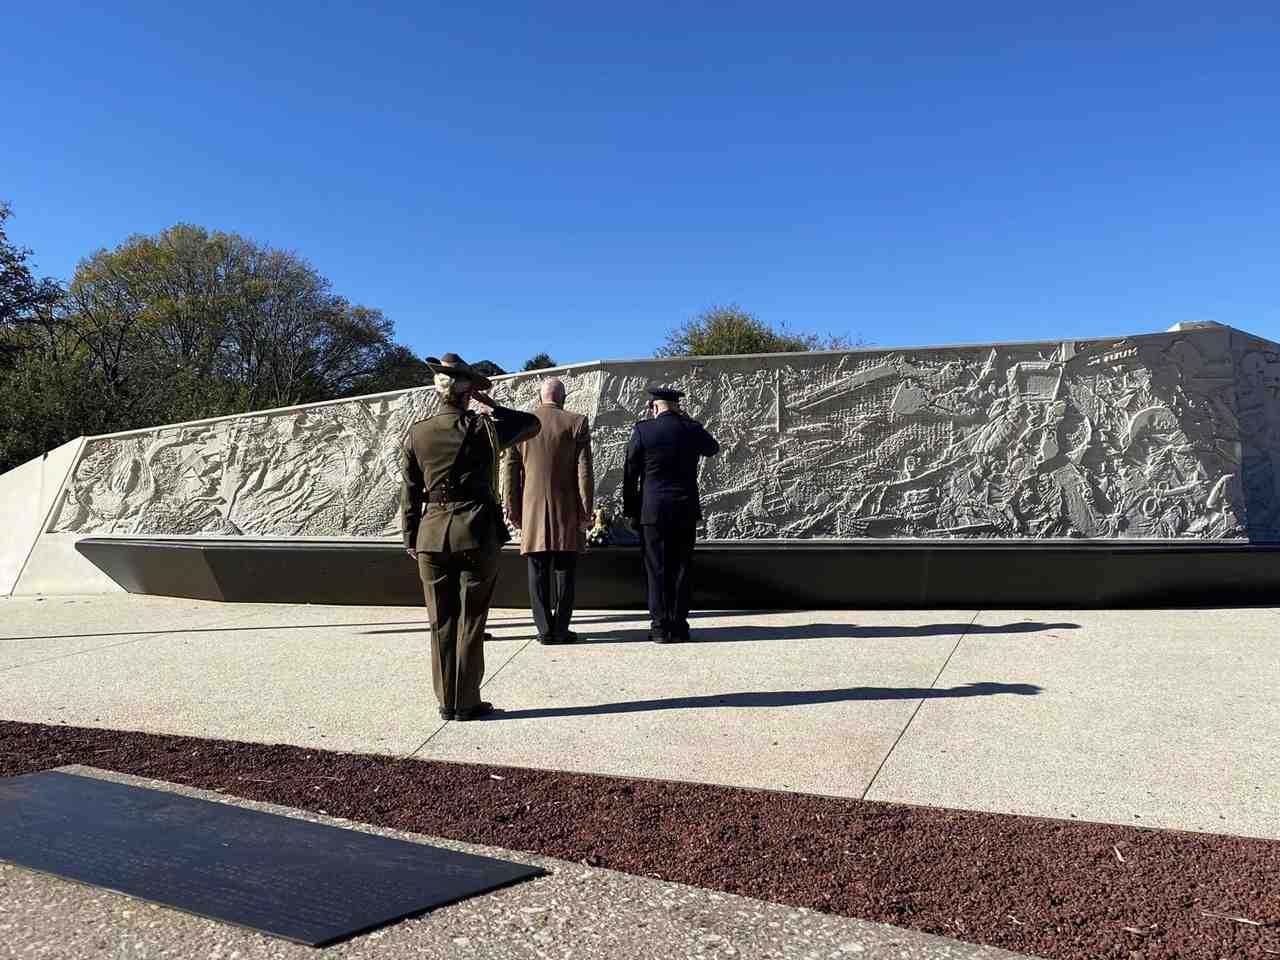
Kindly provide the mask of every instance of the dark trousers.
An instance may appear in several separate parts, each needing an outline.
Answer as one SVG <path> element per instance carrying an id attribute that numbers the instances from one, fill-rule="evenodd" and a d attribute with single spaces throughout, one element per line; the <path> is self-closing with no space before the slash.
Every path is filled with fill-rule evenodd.
<path id="1" fill-rule="evenodd" d="M 490 602 L 498 570 L 498 550 L 475 549 L 454 553 L 418 553 L 418 564 L 431 625 L 432 676 L 436 697 L 442 708 L 468 709 L 480 704 L 480 688 L 484 673 L 484 634 Z"/>
<path id="2" fill-rule="evenodd" d="M 648 586 L 648 600 L 651 619 L 651 630 L 687 637 L 689 631 L 688 616 L 691 600 L 691 565 L 696 536 L 696 527 L 692 525 L 671 526 L 644 524 L 642 528 L 642 541 Z"/>
<path id="3" fill-rule="evenodd" d="M 529 590 L 532 612 L 540 637 L 562 636 L 567 633 L 575 604 L 577 553 L 562 551 L 547 551 L 527 553 Z"/>

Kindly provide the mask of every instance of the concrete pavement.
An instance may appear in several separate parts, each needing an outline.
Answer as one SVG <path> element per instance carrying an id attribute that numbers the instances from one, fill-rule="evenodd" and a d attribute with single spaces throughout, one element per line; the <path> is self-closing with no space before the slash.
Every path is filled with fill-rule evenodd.
<path id="1" fill-rule="evenodd" d="M 939 682 L 952 686 L 991 680 L 1037 683 L 1044 689 L 1036 696 L 926 699 L 868 795 L 870 799 L 1275 838 L 1280 835 L 1280 617 L 1273 608 L 1152 611 L 1078 611 L 1038 614 L 1045 620 L 1075 621 L 1077 629 L 1034 631 L 1017 637 L 983 629 L 1007 620 L 1005 613 L 982 612 L 952 657 Z"/>
<path id="2" fill-rule="evenodd" d="M 588 613 L 575 626 L 587 642 L 572 646 L 539 647 L 527 611 L 494 611 L 484 694 L 506 710 L 501 719 L 472 724 L 440 723 L 431 702 L 425 616 L 422 608 L 233 605 L 129 596 L 0 600 L 0 714 L 2 718 L 304 745 L 320 748 L 690 780 L 983 810 L 1280 838 L 1280 736 L 1275 734 L 1280 667 L 1272 638 L 1280 631 L 1280 609 L 1153 611 L 902 611 L 700 614 L 695 621 L 696 644 L 661 647 L 643 641 L 644 619 L 635 613 Z"/>

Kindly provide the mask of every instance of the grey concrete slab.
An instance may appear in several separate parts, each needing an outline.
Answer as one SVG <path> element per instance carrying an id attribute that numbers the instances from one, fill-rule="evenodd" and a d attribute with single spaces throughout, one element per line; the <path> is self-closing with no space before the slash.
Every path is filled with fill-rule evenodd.
<path id="1" fill-rule="evenodd" d="M 419 633 L 425 639 L 429 634 L 429 620 L 425 606 L 362 606 L 299 604 L 238 604 L 222 604 L 245 612 L 238 622 L 244 626 L 270 628 L 338 627 L 367 628 L 369 635 L 378 635 L 380 627 L 387 632 Z M 533 623 L 528 611 L 495 609 L 490 613 L 489 628 L 498 638 L 527 637 L 534 635 Z"/>
<path id="2" fill-rule="evenodd" d="M 661 646 L 645 640 L 646 621 L 634 615 L 585 617 L 575 627 L 585 642 L 566 646 L 529 645 L 482 692 L 505 712 L 483 723 L 449 724 L 432 738 L 417 756 L 438 759 L 472 761 L 860 796 L 974 615 L 970 612 L 872 612 L 741 614 L 694 617 L 695 643 Z"/>
<path id="3" fill-rule="evenodd" d="M 139 641 L 148 636 L 181 631 L 213 631 L 233 627 L 247 612 L 222 604 L 185 599 L 149 598 L 141 603 L 125 594 L 101 596 L 0 599 L 0 672 L 22 665 Z"/>
<path id="4" fill-rule="evenodd" d="M 9 595 L 39 535 L 43 514 L 40 510 L 40 497 L 44 466 L 40 459 L 33 459 L 0 475 L 0 595 Z"/>
<path id="5" fill-rule="evenodd" d="M 183 634 L 192 636 L 259 629 L 283 632 L 316 629 L 359 629 L 370 634 L 415 633 L 428 643 L 429 624 L 423 607 L 367 607 L 266 604 L 227 604 L 207 601 L 121 594 L 101 596 L 0 599 L 0 669 L 143 641 L 148 637 Z M 524 638 L 532 631 L 532 620 L 515 612 L 496 612 L 491 629 L 497 640 Z"/>
<path id="6" fill-rule="evenodd" d="M 112 633 L 130 633 L 217 625 L 245 617 L 250 612 L 243 607 L 207 601 L 160 597 L 136 597 L 125 594 L 102 595 L 0 598 L 0 641 L 108 635 Z"/>
<path id="7" fill-rule="evenodd" d="M 322 950 L 285 942 L 90 887 L 85 887 L 0 863 L 0 958 L 88 957 L 139 958 L 220 958 L 224 960 L 289 960 L 322 956 L 385 960 L 408 958 L 642 958 L 874 958 L 884 960 L 998 960 L 1019 955 L 874 923 L 836 916 L 511 851 L 386 830 L 294 810 L 82 767 L 67 767 L 67 771 L 146 786 L 472 853 L 540 865 L 549 875 L 447 907 Z"/>
<path id="8" fill-rule="evenodd" d="M 38 540 L 55 501 L 83 445 L 83 438 L 67 442 L 42 456 L 0 475 L 0 595 L 7 595 L 13 592 Z"/>
<path id="9" fill-rule="evenodd" d="M 1037 696 L 926 700 L 868 795 L 871 799 L 1274 838 L 1280 836 L 1280 619 L 1271 608 L 1155 611 L 983 612 L 938 681 L 943 686 L 998 678 L 1042 686 Z M 1078 627 L 1019 633 L 984 632 L 983 625 L 1022 619 L 1076 623 Z"/>
<path id="10" fill-rule="evenodd" d="M 46 533 L 38 538 L 12 591 L 14 596 L 64 596 L 102 594 L 122 595 L 127 591 L 75 548 L 80 535 L 75 533 Z"/>
<path id="11" fill-rule="evenodd" d="M 418 631 L 377 633 L 363 624 L 352 627 L 317 626 L 295 629 L 265 627 L 189 633 L 172 633 L 120 639 L 109 646 L 24 665 L 5 671 L 6 695 L 3 713 L 6 719 L 91 726 L 262 742 L 280 742 L 345 751 L 403 754 L 413 751 L 440 725 L 431 691 L 428 643 Z M 499 643 L 489 649 L 489 668 L 495 672 L 520 645 Z"/>

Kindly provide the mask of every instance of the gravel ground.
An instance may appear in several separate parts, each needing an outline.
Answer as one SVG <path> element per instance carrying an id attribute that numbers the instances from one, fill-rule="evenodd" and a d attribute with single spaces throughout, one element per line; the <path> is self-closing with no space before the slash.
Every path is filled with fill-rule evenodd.
<path id="1" fill-rule="evenodd" d="M 0 721 L 0 776 L 78 763 L 175 782 L 405 831 L 533 853 L 602 868 L 878 922 L 1049 958 L 1261 958 L 1280 954 L 1280 842 L 1214 835 L 968 812 L 702 785 L 330 753 L 309 749 Z"/>
<path id="2" fill-rule="evenodd" d="M 114 960 L 208 959 L 223 960 L 312 960 L 320 954 L 348 960 L 392 960 L 434 958 L 453 960 L 569 960 L 704 958 L 718 960 L 1019 960 L 1019 955 L 883 925 L 510 851 L 405 833 L 94 768 L 70 766 L 64 772 L 110 779 L 418 842 L 428 842 L 465 852 L 534 864 L 548 870 L 547 875 L 457 903 L 320 950 L 0 863 L 0 958 L 98 958 Z"/>

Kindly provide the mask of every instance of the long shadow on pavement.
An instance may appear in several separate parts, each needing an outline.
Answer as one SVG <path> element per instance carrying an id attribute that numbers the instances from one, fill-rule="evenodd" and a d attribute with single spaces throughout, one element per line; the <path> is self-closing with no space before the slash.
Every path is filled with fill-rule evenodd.
<path id="1" fill-rule="evenodd" d="M 889 626 L 820 623 L 812 624 L 718 626 L 695 629 L 691 643 L 801 639 L 860 639 L 929 637 L 964 634 L 1017 634 L 1059 630 L 1080 629 L 1080 624 L 1068 622 L 1050 623 L 1035 621 L 1022 621 L 1007 624 L 989 625 L 961 623 L 943 623 L 912 626 Z M 597 632 L 591 630 L 591 623 L 574 620 L 579 637 L 576 644 L 648 642 L 648 628 Z M 368 634 L 429 633 L 429 626 L 417 629 L 363 631 Z M 496 637 L 498 641 L 516 639 L 512 637 Z M 494 625 L 500 628 L 509 625 L 500 623 Z"/>
<path id="2" fill-rule="evenodd" d="M 593 623 L 622 622 L 629 623 L 649 621 L 649 614 L 647 610 L 639 610 L 629 613 L 619 613 L 597 614 L 588 610 L 576 613 L 573 619 L 573 625 Z M 695 620 L 700 618 L 774 615 L 803 612 L 783 609 L 729 610 L 715 610 L 709 609 L 689 612 L 689 620 Z"/>
<path id="3" fill-rule="evenodd" d="M 988 625 L 961 623 L 941 623 L 912 626 L 817 623 L 813 624 L 719 626 L 694 629 L 692 643 L 773 640 L 912 638 L 967 634 L 1020 634 L 1059 630 L 1079 629 L 1079 624 L 1069 622 L 1053 623 L 1034 621 L 1022 621 L 1013 623 Z M 594 633 L 586 623 L 579 628 L 578 644 L 639 642 L 647 640 L 647 630 L 630 630 Z"/>
<path id="4" fill-rule="evenodd" d="M 1043 690 L 1039 685 L 1019 683 L 977 682 L 949 688 L 890 687 L 861 687 L 808 691 L 768 691 L 628 701 L 591 705 L 496 711 L 490 719 L 528 719 L 634 713 L 678 709 L 753 708 L 800 706 L 857 701 L 932 699 L 1003 695 L 1035 696 Z"/>

